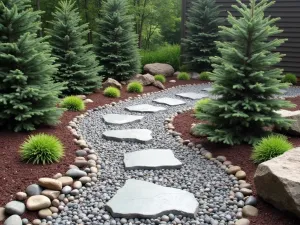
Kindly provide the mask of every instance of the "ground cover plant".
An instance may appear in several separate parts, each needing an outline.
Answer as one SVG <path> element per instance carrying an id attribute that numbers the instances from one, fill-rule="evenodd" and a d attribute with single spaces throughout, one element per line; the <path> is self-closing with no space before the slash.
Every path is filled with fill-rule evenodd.
<path id="1" fill-rule="evenodd" d="M 103 9 L 101 13 L 102 17 L 97 23 L 98 28 L 98 32 L 95 36 L 96 53 L 101 65 L 103 65 L 103 75 L 107 78 L 112 78 L 121 81 L 126 81 L 139 72 L 140 68 L 140 57 L 138 47 L 137 35 L 134 33 L 133 28 L 132 17 L 128 13 L 129 8 L 126 0 L 109 0 L 103 3 Z"/>
<path id="2" fill-rule="evenodd" d="M 218 27 L 221 23 L 221 19 L 219 17 L 219 7 L 214 0 L 196 0 L 191 2 L 191 6 L 187 14 L 188 19 L 186 23 L 187 31 L 186 37 L 182 39 L 183 51 L 183 58 L 184 64 L 188 66 L 189 70 L 193 71 L 204 70 L 211 70 L 211 62 L 210 57 L 218 54 L 215 42 L 218 38 Z"/>
<path id="3" fill-rule="evenodd" d="M 282 55 L 274 50 L 286 40 L 275 38 L 271 40 L 268 38 L 282 32 L 275 24 L 279 19 L 265 16 L 264 11 L 275 3 L 272 1 L 265 0 L 259 1 L 253 0 L 247 5 L 238 0 L 238 5 L 232 5 L 242 16 L 237 18 L 229 13 L 228 19 L 229 27 L 221 26 L 220 35 L 224 42 L 217 42 L 217 46 L 221 56 L 214 57 L 212 58 L 214 70 L 210 78 L 214 81 L 212 93 L 221 97 L 211 100 L 205 113 L 198 113 L 198 118 L 208 122 L 205 124 L 200 124 L 195 127 L 195 133 L 202 135 L 207 135 L 209 140 L 213 142 L 220 142 L 232 145 L 244 142 L 252 144 L 256 142 L 265 134 L 264 127 L 268 127 L 274 125 L 285 128 L 290 126 L 291 121 L 280 116 L 275 111 L 280 109 L 294 107 L 291 103 L 282 99 L 274 99 L 273 96 L 281 93 L 281 89 L 287 88 L 288 84 L 281 82 L 282 73 L 281 69 L 276 68 L 276 64 L 281 61 Z"/>
<path id="4" fill-rule="evenodd" d="M 142 50 L 141 53 L 141 62 L 142 66 L 153 63 L 164 63 L 172 65 L 175 70 L 178 70 L 180 65 L 180 46 L 178 45 L 167 45 L 159 48 L 155 50 Z"/>
<path id="5" fill-rule="evenodd" d="M 180 80 L 190 80 L 191 78 L 190 74 L 189 74 L 186 72 L 181 72 L 177 75 L 177 79 Z"/>
<path id="6" fill-rule="evenodd" d="M 41 133 L 42 134 L 33 135 L 28 138 L 22 145 L 20 148 L 20 153 L 22 160 L 23 160 L 28 163 L 39 164 L 45 164 L 57 162 L 63 157 L 64 153 L 64 148 L 62 144 L 59 139 L 54 136 Z"/>
<path id="7" fill-rule="evenodd" d="M 143 86 L 140 82 L 134 81 L 132 82 L 130 82 L 127 86 L 127 91 L 131 93 L 142 93 L 143 91 Z"/>
<path id="8" fill-rule="evenodd" d="M 17 1 L 11 0 L 7 0 L 0 3 L 0 94 L 0 126 L 18 131 L 24 130 L 28 131 L 36 129 L 37 125 L 44 124 L 53 125 L 58 123 L 59 118 L 62 114 L 63 110 L 56 107 L 59 101 L 58 96 L 63 89 L 63 84 L 54 83 L 52 78 L 58 69 L 53 65 L 55 58 L 51 56 L 51 50 L 50 46 L 46 41 L 47 37 L 37 37 L 37 33 L 41 28 L 40 19 L 41 11 L 32 11 L 30 0 Z"/>
<path id="9" fill-rule="evenodd" d="M 162 82 L 160 83 L 165 83 L 166 81 L 166 77 L 163 75 L 156 75 L 154 76 L 155 80 Z"/>
<path id="10" fill-rule="evenodd" d="M 70 111 L 81 111 L 85 109 L 85 104 L 83 100 L 79 97 L 75 96 L 68 96 L 63 99 L 60 105 L 63 108 L 65 108 L 69 110 Z"/>
<path id="11" fill-rule="evenodd" d="M 114 87 L 107 87 L 104 91 L 103 93 L 106 97 L 117 98 L 121 96 L 120 91 L 118 88 Z"/>
<path id="12" fill-rule="evenodd" d="M 77 9 L 75 7 L 75 1 L 65 0 L 64 1 L 60 1 L 53 15 L 54 19 L 50 22 L 52 25 L 52 29 L 48 29 L 47 32 L 51 37 L 50 42 L 53 48 L 53 54 L 56 58 L 56 62 L 58 65 L 58 71 L 54 77 L 57 82 L 65 82 L 67 88 L 62 92 L 66 95 L 75 94 L 87 94 L 91 93 L 101 86 L 102 79 L 100 76 L 100 72 L 102 68 L 97 62 L 95 53 L 92 50 L 93 46 L 87 43 L 86 37 L 89 32 L 88 24 L 83 24 Z"/>

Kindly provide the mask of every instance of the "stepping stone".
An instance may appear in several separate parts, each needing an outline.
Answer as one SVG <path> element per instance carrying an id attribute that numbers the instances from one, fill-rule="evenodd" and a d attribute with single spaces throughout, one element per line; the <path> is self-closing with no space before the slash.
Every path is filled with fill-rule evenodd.
<path id="1" fill-rule="evenodd" d="M 159 103 L 171 106 L 173 106 L 185 104 L 187 103 L 179 99 L 177 99 L 165 97 L 166 98 L 159 98 L 152 101 L 158 103 Z"/>
<path id="2" fill-rule="evenodd" d="M 213 90 L 213 88 L 211 87 L 207 87 L 209 88 L 205 88 L 201 90 L 204 91 L 209 92 Z"/>
<path id="3" fill-rule="evenodd" d="M 172 150 L 168 149 L 146 149 L 148 150 L 144 150 L 127 153 L 124 154 L 124 158 L 125 168 L 128 169 L 176 169 L 181 168 L 182 164 L 174 155 Z"/>
<path id="4" fill-rule="evenodd" d="M 134 112 L 145 112 L 152 113 L 160 111 L 163 111 L 167 109 L 163 107 L 154 106 L 149 104 L 140 104 L 142 105 L 137 105 L 126 107 L 126 110 Z"/>
<path id="5" fill-rule="evenodd" d="M 114 124 L 118 125 L 130 123 L 137 121 L 140 121 L 144 116 L 129 115 L 123 114 L 105 114 L 107 115 L 103 115 L 103 120 L 104 118 L 105 123 L 110 124 Z"/>
<path id="6" fill-rule="evenodd" d="M 173 188 L 165 187 L 148 182 L 133 179 L 129 179 L 122 188 L 118 190 L 115 196 L 107 203 L 106 207 L 111 213 L 113 217 L 126 218 L 156 218 L 160 216 L 169 214 L 180 215 L 190 217 L 194 217 L 197 213 L 199 204 L 192 193 L 178 189 Z"/>
<path id="7" fill-rule="evenodd" d="M 152 140 L 152 138 L 151 133 L 153 132 L 147 129 L 126 129 L 124 130 L 110 130 L 103 133 L 104 138 L 111 140 L 120 141 L 133 141 L 141 143 L 146 143 Z"/>
<path id="8" fill-rule="evenodd" d="M 188 92 L 186 93 L 182 93 L 176 94 L 176 95 L 181 97 L 190 99 L 195 100 L 196 100 L 208 97 L 208 95 L 203 93 L 196 93 L 192 92 Z"/>

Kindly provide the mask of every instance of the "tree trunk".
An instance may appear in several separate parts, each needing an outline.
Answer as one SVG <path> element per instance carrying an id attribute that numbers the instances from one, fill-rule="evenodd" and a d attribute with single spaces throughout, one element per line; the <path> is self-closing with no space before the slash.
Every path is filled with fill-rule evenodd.
<path id="1" fill-rule="evenodd" d="M 39 10 L 40 10 L 40 0 L 36 0 L 36 9 Z M 42 27 L 39 31 L 39 36 L 42 37 L 43 35 Z"/>
<path id="2" fill-rule="evenodd" d="M 87 23 L 89 23 L 88 10 L 88 0 L 85 0 L 85 18 Z M 88 40 L 88 43 L 91 44 L 92 42 L 92 34 L 91 29 L 88 34 L 88 38 L 87 36 Z"/>

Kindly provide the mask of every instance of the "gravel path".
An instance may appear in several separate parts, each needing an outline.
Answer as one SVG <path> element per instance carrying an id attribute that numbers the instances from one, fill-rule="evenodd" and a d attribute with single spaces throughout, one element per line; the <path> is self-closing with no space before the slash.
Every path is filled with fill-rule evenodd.
<path id="1" fill-rule="evenodd" d="M 180 97 L 175 97 L 175 94 L 185 92 L 200 92 L 200 90 L 210 86 L 207 84 L 203 84 L 192 86 L 186 86 L 169 89 L 163 92 L 155 93 L 149 96 L 120 103 L 115 106 L 94 111 L 88 116 L 84 118 L 79 128 L 79 131 L 88 144 L 92 146 L 99 156 L 101 160 L 101 168 L 97 179 L 92 187 L 83 187 L 75 198 L 75 202 L 68 203 L 64 209 L 56 218 L 52 218 L 52 224 L 86 224 L 99 225 L 103 224 L 107 225 L 124 224 L 171 224 L 228 225 L 233 225 L 238 211 L 240 211 L 237 199 L 229 199 L 230 191 L 238 186 L 238 182 L 234 176 L 229 176 L 221 166 L 214 162 L 205 159 L 201 156 L 199 151 L 192 150 L 176 141 L 173 137 L 166 133 L 164 126 L 165 119 L 178 111 L 192 107 L 197 100 L 184 99 L 187 104 L 178 106 L 169 106 L 158 104 L 151 101 L 157 98 L 166 97 L 181 99 Z M 163 186 L 176 188 L 189 191 L 194 194 L 199 202 L 199 212 L 195 218 L 188 218 L 181 216 L 167 215 L 154 219 L 133 219 L 127 220 L 123 218 L 111 218 L 104 206 L 124 184 L 127 179 L 137 179 L 155 183 Z M 183 163 L 183 167 L 179 170 L 168 170 L 164 169 L 158 170 L 143 170 L 125 171 L 123 161 L 123 153 L 153 148 L 172 149 L 176 157 Z M 153 139 L 149 144 L 144 144 L 129 142 L 118 142 L 106 140 L 102 137 L 102 133 L 107 130 L 128 129 L 146 129 L 152 130 Z M 108 125 L 103 122 L 102 115 L 112 113 L 137 115 L 143 115 L 144 117 L 141 121 L 130 124 L 122 125 Z M 166 107 L 167 110 L 154 113 L 140 113 L 128 112 L 123 108 L 138 104 L 149 104 Z M 286 94 L 290 96 L 300 95 L 300 88 L 290 88 Z"/>

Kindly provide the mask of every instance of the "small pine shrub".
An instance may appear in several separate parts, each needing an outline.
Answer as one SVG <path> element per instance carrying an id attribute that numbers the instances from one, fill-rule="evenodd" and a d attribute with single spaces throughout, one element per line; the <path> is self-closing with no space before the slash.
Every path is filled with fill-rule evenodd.
<path id="1" fill-rule="evenodd" d="M 132 82 L 130 83 L 129 83 L 127 87 L 127 91 L 133 93 L 142 93 L 143 91 L 143 85 L 139 82 Z"/>
<path id="2" fill-rule="evenodd" d="M 107 87 L 104 91 L 104 95 L 107 97 L 115 98 L 119 98 L 121 95 L 120 90 L 118 88 L 114 87 Z"/>
<path id="3" fill-rule="evenodd" d="M 202 72 L 201 74 L 200 72 L 199 79 L 205 81 L 210 81 L 210 73 L 208 72 Z"/>
<path id="4" fill-rule="evenodd" d="M 185 72 L 182 72 L 178 74 L 177 79 L 180 80 L 190 80 L 191 78 L 189 74 Z"/>
<path id="5" fill-rule="evenodd" d="M 64 148 L 62 144 L 59 139 L 54 136 L 49 135 L 45 134 L 39 134 L 31 136 L 21 145 L 20 149 L 20 153 L 22 160 L 26 161 L 27 163 L 40 164 L 48 164 L 52 163 L 57 162 L 63 157 L 64 153 Z"/>
<path id="6" fill-rule="evenodd" d="M 196 113 L 200 113 L 205 111 L 203 109 L 204 107 L 204 106 L 208 104 L 211 100 L 210 98 L 206 98 L 202 99 L 196 102 L 194 109 L 195 114 Z"/>
<path id="7" fill-rule="evenodd" d="M 81 111 L 85 109 L 85 104 L 83 100 L 79 97 L 75 96 L 69 96 L 64 98 L 61 104 L 61 107 L 64 108 L 68 109 L 70 111 Z"/>
<path id="8" fill-rule="evenodd" d="M 285 83 L 290 83 L 294 85 L 297 84 L 297 79 L 296 75 L 291 73 L 287 73 L 284 77 L 282 81 Z"/>
<path id="9" fill-rule="evenodd" d="M 280 135 L 271 135 L 267 137 L 260 140 L 254 147 L 253 152 L 251 157 L 254 161 L 255 163 L 259 163 L 264 162 L 280 155 L 293 148 L 293 145 L 288 141 L 286 136 Z"/>
<path id="10" fill-rule="evenodd" d="M 166 81 L 166 79 L 164 75 L 156 75 L 154 76 L 155 80 L 162 82 L 160 83 L 165 83 Z"/>

